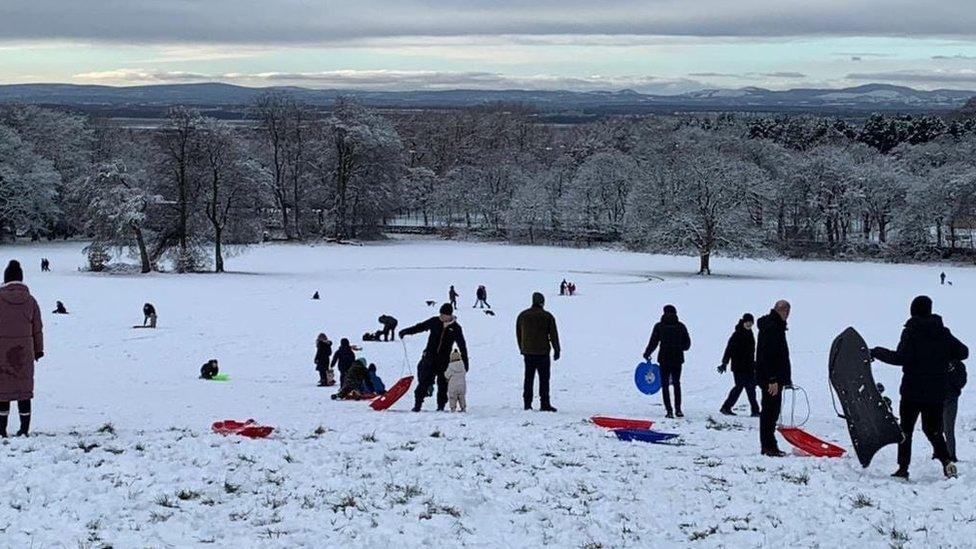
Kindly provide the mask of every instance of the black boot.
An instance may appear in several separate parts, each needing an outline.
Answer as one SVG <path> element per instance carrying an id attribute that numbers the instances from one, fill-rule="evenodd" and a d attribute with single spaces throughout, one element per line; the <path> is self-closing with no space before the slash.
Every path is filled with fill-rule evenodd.
<path id="1" fill-rule="evenodd" d="M 899 467 L 897 471 L 892 474 L 891 477 L 904 479 L 907 480 L 909 479 L 909 472 L 907 468 Z"/>
<path id="2" fill-rule="evenodd" d="M 20 428 L 16 434 L 16 436 L 21 437 L 26 437 L 29 435 L 29 431 L 31 419 L 31 414 L 20 414 Z"/>
<path id="3" fill-rule="evenodd" d="M 7 429 L 9 415 L 0 415 L 0 438 L 8 438 Z"/>
<path id="4" fill-rule="evenodd" d="M 423 399 L 418 397 L 415 397 L 415 404 L 412 410 L 414 412 L 420 412 L 422 407 Z"/>

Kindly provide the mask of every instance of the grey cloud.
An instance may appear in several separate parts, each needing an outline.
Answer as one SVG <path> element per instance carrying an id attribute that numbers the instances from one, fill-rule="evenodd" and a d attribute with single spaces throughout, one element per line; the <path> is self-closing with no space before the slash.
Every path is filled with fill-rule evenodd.
<path id="1" fill-rule="evenodd" d="M 925 84 L 929 85 L 950 84 L 976 84 L 976 70 L 897 70 L 895 71 L 884 71 L 847 74 L 846 79 L 853 80 L 879 82 L 888 82 L 908 84 Z"/>
<path id="2" fill-rule="evenodd" d="M 778 71 L 776 72 L 762 73 L 761 76 L 769 78 L 777 78 L 792 79 L 805 78 L 808 76 L 804 73 L 789 71 Z"/>
<path id="3" fill-rule="evenodd" d="M 6 0 L 0 3 L 0 40 L 59 39 L 132 43 L 321 44 L 361 39 L 430 36 L 476 36 L 609 35 L 723 37 L 775 37 L 817 35 L 854 36 L 941 36 L 976 37 L 976 13 L 969 0 L 941 0 L 933 3 L 914 0 L 821 0 L 817 2 L 784 2 L 780 0 L 676 0 L 595 2 L 588 0 L 374 0 L 367 1 L 251 0 Z"/>
<path id="4" fill-rule="evenodd" d="M 936 55 L 931 57 L 931 59 L 936 60 L 976 60 L 976 55 L 971 55 L 958 54 L 954 55 Z"/>

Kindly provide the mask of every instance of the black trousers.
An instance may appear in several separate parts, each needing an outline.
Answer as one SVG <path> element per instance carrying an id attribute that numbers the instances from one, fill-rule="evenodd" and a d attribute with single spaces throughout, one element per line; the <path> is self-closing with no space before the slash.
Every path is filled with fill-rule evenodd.
<path id="1" fill-rule="evenodd" d="M 437 368 L 433 359 L 429 359 L 425 353 L 418 365 L 418 385 L 414 392 L 415 400 L 415 407 L 419 409 L 427 395 L 436 382 L 437 388 L 437 406 L 438 410 L 443 410 L 448 401 L 447 391 L 448 387 L 448 381 L 445 376 L 445 369 Z"/>
<path id="2" fill-rule="evenodd" d="M 20 422 L 21 430 L 25 432 L 29 429 L 32 407 L 32 400 L 28 399 L 24 400 L 18 400 L 18 411 L 20 418 Z M 6 437 L 6 433 L 11 405 L 11 401 L 2 401 L 0 404 L 0 429 Z"/>
<path id="3" fill-rule="evenodd" d="M 674 393 L 674 406 L 677 411 L 681 412 L 681 387 L 680 380 L 682 369 L 682 365 L 664 365 L 660 365 L 661 379 L 661 387 L 663 400 L 666 411 L 669 413 L 673 412 L 671 400 L 671 395 L 669 391 L 669 385 L 673 387 Z"/>
<path id="4" fill-rule="evenodd" d="M 396 331 L 397 323 L 390 325 L 385 325 L 380 335 L 383 341 L 387 341 L 396 340 Z"/>
<path id="5" fill-rule="evenodd" d="M 759 386 L 760 390 L 762 391 L 760 421 L 760 435 L 761 449 L 768 450 L 779 449 L 775 435 L 777 423 L 781 412 L 782 404 L 782 385 L 776 396 L 769 395 L 768 386 Z"/>
<path id="6" fill-rule="evenodd" d="M 899 408 L 900 422 L 904 438 L 902 442 L 898 447 L 898 464 L 900 468 L 907 470 L 911 461 L 913 432 L 917 421 L 920 415 L 923 432 L 931 443 L 935 457 L 942 463 L 949 461 L 950 457 L 943 431 L 943 419 L 944 403 L 918 403 L 902 399 Z"/>
<path id="7" fill-rule="evenodd" d="M 756 384 L 755 377 L 749 372 L 733 372 L 734 381 L 734 385 L 722 407 L 723 409 L 730 410 L 735 406 L 739 397 L 744 390 L 746 394 L 753 414 L 758 413 L 760 409 L 756 394 Z"/>
<path id="8" fill-rule="evenodd" d="M 540 403 L 542 408 L 547 408 L 551 406 L 550 393 L 551 360 L 549 355 L 524 355 L 524 362 L 525 368 L 523 388 L 523 399 L 525 407 L 530 407 L 532 403 L 534 395 L 534 380 L 537 373 L 539 381 L 539 395 Z"/>

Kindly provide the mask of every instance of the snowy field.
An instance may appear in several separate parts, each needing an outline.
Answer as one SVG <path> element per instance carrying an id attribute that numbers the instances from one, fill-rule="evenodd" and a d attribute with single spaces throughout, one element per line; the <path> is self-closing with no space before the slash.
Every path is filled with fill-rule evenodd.
<path id="1" fill-rule="evenodd" d="M 0 260 L 19 259 L 28 267 L 26 280 L 45 311 L 47 355 L 38 366 L 33 438 L 5 440 L 0 447 L 0 545 L 7 547 L 266 547 L 453 547 L 842 547 L 970 547 L 976 537 L 976 404 L 964 391 L 958 428 L 961 478 L 945 481 L 919 431 L 911 484 L 891 481 L 896 449 L 887 447 L 866 471 L 854 459 L 760 458 L 756 419 L 727 418 L 716 413 L 731 384 L 731 375 L 715 373 L 725 342 L 741 312 L 764 314 L 778 297 L 793 302 L 789 336 L 794 358 L 794 381 L 808 390 L 812 412 L 806 429 L 850 449 L 845 423 L 833 413 L 826 377 L 827 350 L 835 334 L 853 324 L 872 345 L 895 346 L 911 297 L 925 291 L 962 341 L 976 345 L 976 270 L 947 269 L 954 286 L 938 286 L 939 266 L 713 260 L 714 277 L 693 276 L 696 259 L 597 251 L 417 241 L 364 246 L 259 245 L 228 261 L 228 275 L 98 275 L 81 272 L 80 243 L 1 247 Z M 429 398 L 424 414 L 409 413 L 409 396 L 385 414 L 371 411 L 365 403 L 330 401 L 331 389 L 318 388 L 312 360 L 316 333 L 359 339 L 383 312 L 395 315 L 404 327 L 436 313 L 424 301 L 443 301 L 452 282 L 462 294 L 460 317 L 471 351 L 467 414 L 436 413 Z M 521 362 L 514 343 L 514 319 L 536 289 L 545 292 L 560 325 L 565 357 L 553 367 L 553 402 L 559 414 L 521 410 Z M 633 372 L 663 304 L 675 304 L 693 339 L 683 379 L 685 419 L 665 420 L 659 396 L 645 397 L 633 388 Z M 681 434 L 677 446 L 622 443 L 585 421 L 596 413 L 657 420 L 656 429 Z M 400 343 L 366 343 L 364 353 L 388 384 L 412 370 L 426 339 L 414 336 L 404 349 Z M 280 428 L 272 439 L 253 441 L 211 434 L 213 420 L 251 417 Z M 198 381 L 198 368 L 211 357 L 233 378 L 227 383 Z M 157 305 L 160 329 L 133 330 L 146 300 Z M 496 317 L 471 310 L 476 285 L 486 284 Z M 877 364 L 876 376 L 896 399 L 899 370 Z M 556 290 L 563 276 L 579 285 L 579 296 L 561 299 Z M 50 316 L 56 300 L 65 301 L 71 316 Z M 51 258 L 53 273 L 39 273 L 40 257 Z M 749 414 L 744 395 L 737 410 Z"/>

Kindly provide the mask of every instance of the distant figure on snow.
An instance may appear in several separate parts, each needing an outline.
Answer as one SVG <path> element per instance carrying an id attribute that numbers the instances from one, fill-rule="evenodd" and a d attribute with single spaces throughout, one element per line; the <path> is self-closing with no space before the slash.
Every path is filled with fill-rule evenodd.
<path id="1" fill-rule="evenodd" d="M 720 409 L 720 413 L 731 416 L 737 415 L 731 410 L 744 390 L 750 403 L 752 417 L 759 417 L 760 409 L 756 396 L 755 355 L 756 343 L 752 330 L 754 322 L 754 316 L 746 312 L 736 325 L 733 333 L 729 339 L 718 371 L 724 374 L 730 363 L 734 381 L 734 386 Z"/>
<path id="2" fill-rule="evenodd" d="M 945 285 L 946 281 L 946 274 L 945 272 L 941 272 L 940 275 L 940 279 L 941 285 Z"/>
<path id="3" fill-rule="evenodd" d="M 462 328 L 457 322 L 453 308 L 448 302 L 440 307 L 439 315 L 400 331 L 399 335 L 402 340 L 404 336 L 428 332 L 428 342 L 418 365 L 418 386 L 414 393 L 415 399 L 414 412 L 420 412 L 425 399 L 436 380 L 437 388 L 437 410 L 443 412 L 448 401 L 448 384 L 445 373 L 449 365 L 451 353 L 455 346 L 459 349 L 464 365 L 468 366 L 469 362 L 467 348 Z"/>
<path id="4" fill-rule="evenodd" d="M 479 285 L 476 291 L 476 300 L 475 304 L 472 308 L 486 308 L 491 309 L 490 305 L 487 301 L 487 291 L 485 285 Z"/>
<path id="5" fill-rule="evenodd" d="M 144 316 L 144 320 L 143 327 L 156 328 L 157 324 L 157 315 L 156 310 L 153 304 L 149 303 L 145 303 L 143 309 Z"/>
<path id="6" fill-rule="evenodd" d="M 455 310 L 458 308 L 457 301 L 459 295 L 455 289 L 455 285 L 451 285 L 449 291 L 449 302 Z"/>
<path id="7" fill-rule="evenodd" d="M 219 373 L 219 365 L 217 359 L 212 359 L 201 366 L 200 373 L 200 379 L 211 380 Z"/>
<path id="8" fill-rule="evenodd" d="M 315 291 L 311 299 L 314 300 L 320 300 L 320 295 L 318 291 Z"/>
<path id="9" fill-rule="evenodd" d="M 561 296 L 566 295 L 568 287 L 568 282 L 564 279 L 563 279 L 560 285 L 560 294 Z"/>
<path id="10" fill-rule="evenodd" d="M 338 349 L 333 356 L 331 363 L 331 367 L 337 367 L 340 375 L 339 384 L 341 388 L 345 383 L 347 372 L 352 365 L 356 358 L 355 354 L 347 338 L 342 338 Z"/>
<path id="11" fill-rule="evenodd" d="M 567 289 L 570 296 L 574 296 L 576 292 L 577 287 L 576 287 L 575 283 L 571 282 L 567 284 Z"/>
<path id="12" fill-rule="evenodd" d="M 790 353 L 786 337 L 787 321 L 791 311 L 790 303 L 784 299 L 776 302 L 770 313 L 760 318 L 757 323 L 759 333 L 757 341 L 756 366 L 757 379 L 761 393 L 760 430 L 761 453 L 766 456 L 781 457 L 786 455 L 778 447 L 775 432 L 782 405 L 782 388 L 792 386 Z"/>
<path id="13" fill-rule="evenodd" d="M 461 412 L 466 412 L 466 375 L 468 368 L 463 361 L 460 352 L 456 349 L 451 352 L 451 359 L 445 374 L 448 381 L 448 399 L 451 412 L 456 412 L 459 408 Z"/>
<path id="14" fill-rule="evenodd" d="M 532 306 L 519 314 L 516 323 L 517 344 L 524 361 L 523 402 L 525 410 L 531 410 L 534 390 L 534 380 L 537 373 L 539 378 L 540 411 L 557 412 L 556 408 L 551 405 L 550 392 L 551 362 L 549 356 L 552 351 L 552 360 L 559 361 L 561 354 L 561 347 L 555 317 L 544 308 L 545 298 L 543 294 L 537 292 L 532 294 Z"/>
<path id="15" fill-rule="evenodd" d="M 661 376 L 661 390 L 667 418 L 683 417 L 680 380 L 684 361 L 684 353 L 689 350 L 691 345 L 690 336 L 685 325 L 679 320 L 676 309 L 673 305 L 666 305 L 663 309 L 661 320 L 654 325 L 649 341 L 643 356 L 648 361 L 659 346 L 658 359 Z M 674 409 L 672 406 L 669 385 L 673 386 L 674 394 Z"/>
<path id="16" fill-rule="evenodd" d="M 65 306 L 61 301 L 57 301 L 56 304 L 56 309 L 51 313 L 54 314 L 69 314 Z"/>
<path id="17" fill-rule="evenodd" d="M 944 325 L 941 317 L 932 313 L 932 300 L 927 296 L 918 296 L 910 303 L 910 319 L 905 323 L 897 349 L 893 351 L 882 347 L 871 348 L 871 357 L 885 363 L 902 367 L 903 374 L 900 392 L 899 417 L 904 438 L 898 449 L 898 470 L 891 476 L 908 479 L 911 457 L 913 432 L 917 421 L 921 415 L 922 429 L 932 446 L 935 456 L 942 464 L 944 475 L 951 478 L 958 474 L 944 437 L 943 428 L 945 403 L 948 396 L 950 363 L 968 358 L 968 347 L 958 340 Z"/>
<path id="18" fill-rule="evenodd" d="M 50 263 L 48 259 L 46 258 L 42 258 L 41 261 L 41 271 L 44 272 L 49 272 L 50 270 Z"/>
<path id="19" fill-rule="evenodd" d="M 380 333 L 382 341 L 390 341 L 396 339 L 396 333 L 395 331 L 398 325 L 398 320 L 390 315 L 383 315 L 378 318 L 378 322 L 384 327 Z"/>
<path id="20" fill-rule="evenodd" d="M 10 261 L 4 272 L 4 282 L 0 289 L 0 437 L 6 438 L 8 421 L 12 401 L 17 400 L 20 426 L 16 436 L 28 436 L 30 427 L 32 402 L 34 387 L 34 362 L 44 356 L 43 331 L 41 314 L 37 303 L 23 282 L 23 270 L 18 261 Z"/>
<path id="21" fill-rule="evenodd" d="M 319 374 L 319 381 L 318 386 L 323 387 L 331 386 L 335 385 L 334 372 L 330 363 L 332 355 L 332 342 L 325 333 L 320 333 L 316 339 L 316 352 L 314 362 L 316 370 Z"/>

